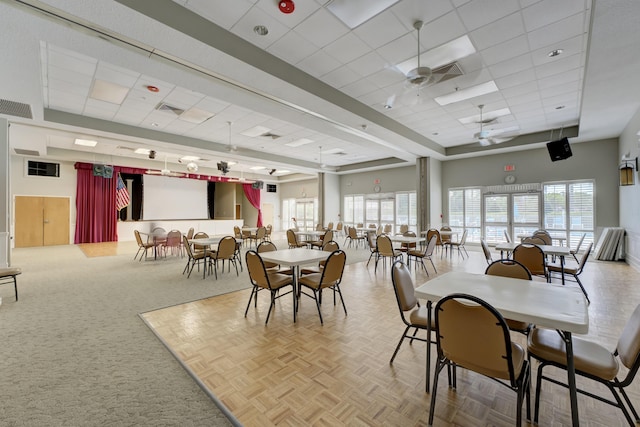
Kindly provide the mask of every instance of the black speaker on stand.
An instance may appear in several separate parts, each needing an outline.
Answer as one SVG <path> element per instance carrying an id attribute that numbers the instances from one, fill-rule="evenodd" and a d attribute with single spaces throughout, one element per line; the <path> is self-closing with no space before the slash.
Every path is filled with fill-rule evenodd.
<path id="1" fill-rule="evenodd" d="M 546 143 L 550 157 L 553 162 L 566 159 L 572 156 L 572 151 L 568 139 L 566 137 L 559 140 Z"/>

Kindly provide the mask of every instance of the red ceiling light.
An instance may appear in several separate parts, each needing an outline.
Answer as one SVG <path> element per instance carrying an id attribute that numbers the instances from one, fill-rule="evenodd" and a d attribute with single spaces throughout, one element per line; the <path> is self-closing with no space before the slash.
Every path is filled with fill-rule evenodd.
<path id="1" fill-rule="evenodd" d="M 279 3 L 279 8 L 282 13 L 289 14 L 293 12 L 295 8 L 295 6 L 293 0 L 280 0 Z"/>
<path id="2" fill-rule="evenodd" d="M 155 86 L 149 85 L 145 87 L 151 92 L 159 92 L 159 88 Z"/>

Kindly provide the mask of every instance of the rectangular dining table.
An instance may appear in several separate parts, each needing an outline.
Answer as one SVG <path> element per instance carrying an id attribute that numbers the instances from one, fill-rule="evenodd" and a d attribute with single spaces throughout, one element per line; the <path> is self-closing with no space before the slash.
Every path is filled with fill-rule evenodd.
<path id="1" fill-rule="evenodd" d="M 326 260 L 330 253 L 325 251 L 305 248 L 295 248 L 264 252 L 259 254 L 263 260 L 285 266 L 291 267 L 294 287 L 294 323 L 296 320 L 297 305 L 298 303 L 297 298 L 299 294 L 299 270 L 301 265 L 317 263 L 322 260 Z"/>
<path id="2" fill-rule="evenodd" d="M 417 297 L 427 300 L 429 318 L 432 312 L 432 304 L 453 293 L 460 293 L 473 295 L 487 302 L 500 312 L 506 318 L 531 323 L 537 326 L 557 330 L 565 343 L 567 358 L 567 373 L 570 396 L 573 425 L 578 427 L 579 423 L 572 337 L 573 333 L 588 334 L 589 326 L 588 305 L 584 294 L 577 288 L 499 276 L 462 272 L 450 272 L 432 279 L 416 288 L 415 293 Z M 429 345 L 427 344 L 426 388 L 428 393 L 430 377 L 430 358 Z M 429 327 L 432 322 L 426 322 Z"/>
<path id="3" fill-rule="evenodd" d="M 561 275 L 562 285 L 565 285 L 565 277 L 564 273 L 565 257 L 571 255 L 571 249 L 566 246 L 536 245 L 547 255 L 558 256 L 560 260 L 561 270 Z M 501 259 L 503 256 L 503 252 L 511 253 L 520 243 L 512 242 L 508 243 L 504 242 L 496 245 L 495 249 L 501 251 Z"/>

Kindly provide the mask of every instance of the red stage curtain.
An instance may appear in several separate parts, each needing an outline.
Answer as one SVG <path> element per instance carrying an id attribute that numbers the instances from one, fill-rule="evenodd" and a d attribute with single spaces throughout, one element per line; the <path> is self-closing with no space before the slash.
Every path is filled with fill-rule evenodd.
<path id="1" fill-rule="evenodd" d="M 252 184 L 248 184 L 244 183 L 243 186 L 244 193 L 247 198 L 253 207 L 255 207 L 258 211 L 257 223 L 257 227 L 262 227 L 262 214 L 260 206 L 261 197 L 260 190 L 252 188 Z"/>
<path id="2" fill-rule="evenodd" d="M 76 216 L 76 224 L 74 244 L 117 241 L 117 211 L 115 202 L 117 174 L 115 170 L 112 179 L 94 176 L 91 164 L 76 163 L 75 167 L 77 171 Z"/>

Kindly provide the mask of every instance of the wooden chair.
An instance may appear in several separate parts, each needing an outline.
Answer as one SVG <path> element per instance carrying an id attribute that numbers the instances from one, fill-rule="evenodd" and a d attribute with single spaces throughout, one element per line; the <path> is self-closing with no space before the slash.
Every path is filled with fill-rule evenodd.
<path id="1" fill-rule="evenodd" d="M 275 306 L 275 300 L 289 294 L 293 294 L 293 316 L 295 322 L 296 316 L 296 297 L 293 285 L 293 276 L 279 273 L 272 273 L 268 272 L 262 259 L 256 251 L 250 250 L 245 255 L 245 260 L 252 286 L 253 285 L 249 300 L 244 315 L 246 318 L 252 298 L 254 298 L 255 307 L 257 308 L 257 299 L 259 290 L 268 290 L 270 293 L 270 304 L 268 313 L 265 321 L 265 325 L 267 324 L 271 313 Z M 289 286 L 292 288 L 284 294 L 279 291 Z"/>
<path id="2" fill-rule="evenodd" d="M 620 335 L 616 348 L 613 352 L 599 344 L 576 336 L 572 336 L 573 350 L 573 356 L 576 374 L 603 384 L 610 390 L 615 400 L 611 400 L 583 390 L 576 390 L 580 393 L 621 409 L 630 426 L 635 427 L 640 419 L 625 390 L 633 381 L 640 365 L 640 304 L 635 309 Z M 544 375 L 544 368 L 549 365 L 566 370 L 566 364 L 567 360 L 565 343 L 559 334 L 554 330 L 535 328 L 529 336 L 528 341 L 528 354 L 540 362 L 537 371 L 535 398 L 534 423 L 538 423 L 539 406 L 542 380 L 546 380 L 566 388 L 566 384 L 555 379 Z M 622 380 L 618 379 L 620 365 L 624 365 L 626 374 Z M 622 400 L 626 402 L 634 417 L 635 423 Z"/>
<path id="3" fill-rule="evenodd" d="M 432 335 L 424 338 L 416 337 L 417 332 L 421 330 L 426 331 L 430 329 L 434 334 L 435 330 L 435 324 L 433 316 L 431 319 L 431 324 L 429 328 L 428 307 L 421 306 L 415 295 L 414 283 L 413 283 L 409 269 L 402 261 L 398 261 L 393 264 L 391 276 L 394 290 L 401 318 L 406 327 L 400 339 L 390 360 L 390 364 L 392 364 L 405 338 L 409 338 L 412 345 L 414 339 L 427 343 L 427 355 L 430 355 L 431 345 L 435 345 L 435 341 Z M 413 334 L 409 334 L 411 329 L 414 329 Z M 427 378 L 427 389 L 430 381 Z M 430 359 L 427 364 L 430 368 Z"/>
<path id="4" fill-rule="evenodd" d="M 322 293 L 323 289 L 331 289 L 333 292 L 334 305 L 336 305 L 336 293 L 339 294 L 342 305 L 346 316 L 347 312 L 346 306 L 340 289 L 345 263 L 346 265 L 346 253 L 341 250 L 337 250 L 329 254 L 324 267 L 320 273 L 308 274 L 300 277 L 299 282 L 301 295 L 305 295 L 315 300 L 321 324 L 323 324 L 323 320 L 321 311 Z M 311 294 L 303 291 L 304 287 L 312 292 Z"/>
<path id="5" fill-rule="evenodd" d="M 438 387 L 439 374 L 445 366 L 453 366 L 453 380 L 451 385 L 456 388 L 456 368 L 461 367 L 488 377 L 516 392 L 517 396 L 516 411 L 516 426 L 522 426 L 522 405 L 526 396 L 527 410 L 527 419 L 530 419 L 530 366 L 523 348 L 511 340 L 508 327 L 505 320 L 499 312 L 485 301 L 474 296 L 462 294 L 452 294 L 439 300 L 434 310 L 435 318 L 437 350 L 438 354 L 432 390 L 428 424 L 433 425 Z"/>
<path id="6" fill-rule="evenodd" d="M 0 269 L 0 285 L 4 284 L 13 283 L 14 287 L 15 296 L 15 300 L 18 301 L 17 276 L 22 273 L 21 268 L 15 267 L 4 267 Z"/>

